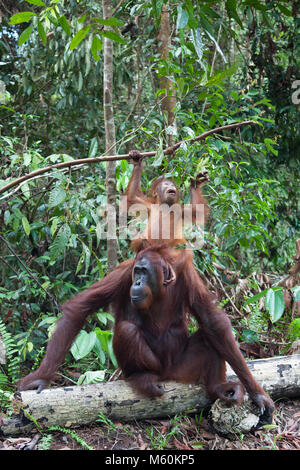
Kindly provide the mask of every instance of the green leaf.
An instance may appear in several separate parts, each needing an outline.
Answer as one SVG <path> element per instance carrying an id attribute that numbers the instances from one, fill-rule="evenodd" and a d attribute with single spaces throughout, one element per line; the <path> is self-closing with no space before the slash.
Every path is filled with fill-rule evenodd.
<path id="1" fill-rule="evenodd" d="M 58 224 L 59 220 L 59 218 L 58 217 L 54 217 L 53 221 L 52 219 L 51 229 L 50 227 L 51 235 L 53 237 L 57 229 Z"/>
<path id="2" fill-rule="evenodd" d="M 96 355 L 98 358 L 101 364 L 105 364 L 106 360 L 106 356 L 105 352 L 102 347 L 98 337 L 97 335 L 97 340 L 95 343 L 95 347 L 94 345 L 93 351 Z M 97 334 L 97 328 L 94 329 L 95 333 Z"/>
<path id="3" fill-rule="evenodd" d="M 291 289 L 293 293 L 293 298 L 294 296 L 295 301 L 300 301 L 300 286 L 296 286 Z"/>
<path id="4" fill-rule="evenodd" d="M 100 328 L 96 327 L 94 331 L 96 334 L 99 342 L 103 351 L 107 352 L 114 366 L 117 367 L 117 362 L 114 353 L 112 343 L 113 335 L 112 331 L 108 330 L 101 330 Z"/>
<path id="5" fill-rule="evenodd" d="M 102 42 L 100 39 L 96 34 L 93 38 L 91 47 L 91 51 L 93 58 L 95 61 L 96 63 L 100 58 L 97 51 L 102 50 L 103 44 L 102 46 Z"/>
<path id="6" fill-rule="evenodd" d="M 31 162 L 31 155 L 32 154 L 28 153 L 25 152 L 23 156 L 24 164 L 25 166 L 29 166 Z"/>
<path id="7" fill-rule="evenodd" d="M 91 141 L 89 152 L 88 156 L 91 158 L 95 157 L 98 149 L 98 142 L 97 137 L 94 137 Z"/>
<path id="8" fill-rule="evenodd" d="M 292 16 L 292 11 L 287 9 L 283 4 L 282 6 L 279 2 L 277 5 L 279 9 L 284 15 L 288 16 Z"/>
<path id="9" fill-rule="evenodd" d="M 116 369 L 118 366 L 118 364 L 114 353 L 113 346 L 113 337 L 111 336 L 108 342 L 108 352 L 110 359 Z"/>
<path id="10" fill-rule="evenodd" d="M 216 49 L 221 56 L 224 62 L 227 63 L 226 57 L 224 56 L 223 52 L 220 47 L 217 41 L 211 33 L 207 30 L 205 30 L 205 32 L 214 43 L 215 43 Z"/>
<path id="11" fill-rule="evenodd" d="M 120 26 L 124 25 L 124 23 L 123 21 L 119 19 L 114 17 L 110 17 L 109 19 L 95 18 L 94 18 L 97 22 L 97 23 L 108 26 Z"/>
<path id="12" fill-rule="evenodd" d="M 56 260 L 64 251 L 68 243 L 71 236 L 71 230 L 68 224 L 64 224 L 60 229 L 57 234 L 53 242 L 50 247 L 50 255 L 52 259 Z"/>
<path id="13" fill-rule="evenodd" d="M 29 236 L 31 231 L 29 222 L 27 218 L 25 217 L 27 216 L 23 216 L 22 219 L 22 224 L 25 232 L 27 236 Z"/>
<path id="14" fill-rule="evenodd" d="M 265 11 L 266 7 L 258 0 L 246 0 L 245 3 L 251 7 L 258 10 L 263 11 Z"/>
<path id="15" fill-rule="evenodd" d="M 196 51 L 198 57 L 201 64 L 204 48 L 204 46 L 199 28 L 196 28 L 195 31 L 192 31 L 192 41 Z"/>
<path id="16" fill-rule="evenodd" d="M 85 274 L 86 276 L 90 263 L 91 254 L 89 249 L 82 241 L 82 247 L 83 249 L 82 256 L 84 256 L 85 262 Z"/>
<path id="17" fill-rule="evenodd" d="M 83 16 L 78 19 L 78 21 L 80 24 L 84 23 L 84 22 L 86 19 L 86 14 L 83 15 Z"/>
<path id="18" fill-rule="evenodd" d="M 31 18 L 36 15 L 35 13 L 26 11 L 27 12 L 21 12 L 14 15 L 10 18 L 9 24 L 17 24 L 30 21 Z"/>
<path id="19" fill-rule="evenodd" d="M 277 290 L 270 288 L 267 292 L 265 302 L 265 306 L 268 311 L 269 311 L 271 320 L 272 322 L 273 323 L 279 320 L 284 312 L 285 309 L 284 298 L 282 290 Z"/>
<path id="20" fill-rule="evenodd" d="M 72 40 L 70 44 L 69 49 L 72 50 L 76 48 L 88 33 L 90 29 L 90 25 L 88 25 L 78 31 Z"/>
<path id="21" fill-rule="evenodd" d="M 47 38 L 43 25 L 40 21 L 38 21 L 38 25 L 37 26 L 39 35 L 41 39 L 45 46 L 47 43 Z"/>
<path id="22" fill-rule="evenodd" d="M 157 24 L 160 20 L 161 16 L 162 5 L 163 7 L 164 0 L 152 0 L 152 7 L 154 16 L 155 16 L 156 22 Z"/>
<path id="23" fill-rule="evenodd" d="M 162 141 L 160 141 L 158 150 L 157 150 L 154 161 L 153 162 L 153 166 L 156 167 L 160 166 L 162 163 L 164 156 L 163 148 L 162 145 Z"/>
<path id="24" fill-rule="evenodd" d="M 98 321 L 104 325 L 105 326 L 106 326 L 108 321 L 109 321 L 113 324 L 115 320 L 115 318 L 110 313 L 106 312 L 101 312 L 96 314 Z"/>
<path id="25" fill-rule="evenodd" d="M 58 184 L 51 190 L 49 197 L 49 208 L 51 208 L 55 207 L 64 201 L 66 197 L 66 193 L 64 189 Z"/>
<path id="26" fill-rule="evenodd" d="M 89 354 L 92 350 L 94 346 L 97 339 L 95 332 L 93 332 L 87 333 L 86 331 L 82 330 L 81 330 L 79 334 L 77 336 L 71 347 L 70 351 L 72 354 L 75 360 L 77 360 L 81 359 Z"/>
<path id="27" fill-rule="evenodd" d="M 300 338 L 300 318 L 296 318 L 292 320 L 289 326 L 289 339 L 292 341 L 294 341 Z"/>
<path id="28" fill-rule="evenodd" d="M 61 26 L 65 33 L 69 36 L 71 36 L 71 29 L 69 24 L 65 16 L 63 14 L 58 20 L 59 25 Z"/>
<path id="29" fill-rule="evenodd" d="M 265 290 L 253 296 L 245 301 L 244 305 L 248 305 L 254 303 L 261 298 L 265 296 L 268 290 L 268 289 Z"/>
<path id="30" fill-rule="evenodd" d="M 205 86 L 214 86 L 219 84 L 224 80 L 231 77 L 235 72 L 236 72 L 240 65 L 239 61 L 238 61 L 223 71 L 219 72 L 216 72 L 205 84 Z"/>
<path id="31" fill-rule="evenodd" d="M 44 2 L 41 0 L 26 0 L 28 4 L 29 3 L 37 6 L 44 6 L 44 7 L 46 6 Z"/>
<path id="32" fill-rule="evenodd" d="M 97 383 L 102 382 L 105 380 L 105 375 L 106 371 L 104 370 L 99 370 L 97 371 L 88 371 L 81 375 L 78 379 L 77 384 L 80 385 L 85 385 Z"/>
<path id="33" fill-rule="evenodd" d="M 33 25 L 32 24 L 26 28 L 21 34 L 19 38 L 18 43 L 19 46 L 26 42 L 28 39 L 33 29 Z"/>
<path id="34" fill-rule="evenodd" d="M 244 341 L 250 343 L 254 343 L 259 341 L 259 339 L 256 332 L 252 330 L 248 329 L 244 329 L 242 332 L 241 339 L 241 341 Z"/>
<path id="35" fill-rule="evenodd" d="M 181 4 L 179 4 L 177 10 L 177 19 L 176 28 L 178 29 L 182 29 L 187 25 L 189 17 L 188 13 L 183 9 Z"/>
<path id="36" fill-rule="evenodd" d="M 15 113 L 17 112 L 12 108 L 8 107 L 4 105 L 0 105 L 0 108 L 2 108 Z"/>
<path id="37" fill-rule="evenodd" d="M 273 146 L 278 144 L 273 140 L 269 138 L 265 138 L 264 141 L 264 143 L 268 151 L 272 152 L 275 156 L 278 156 L 278 150 L 274 149 Z"/>
<path id="38" fill-rule="evenodd" d="M 226 3 L 226 9 L 229 17 L 233 18 L 239 25 L 242 29 L 243 27 L 243 25 L 237 13 L 237 4 L 236 0 L 227 0 Z"/>
<path id="39" fill-rule="evenodd" d="M 83 84 L 83 79 L 81 71 L 79 71 L 78 79 L 78 83 L 77 87 L 78 91 L 81 91 Z"/>
<path id="40" fill-rule="evenodd" d="M 112 31 L 100 31 L 99 30 L 100 34 L 109 39 L 117 42 L 122 44 L 126 44 L 126 41 L 120 36 L 119 35 Z"/>

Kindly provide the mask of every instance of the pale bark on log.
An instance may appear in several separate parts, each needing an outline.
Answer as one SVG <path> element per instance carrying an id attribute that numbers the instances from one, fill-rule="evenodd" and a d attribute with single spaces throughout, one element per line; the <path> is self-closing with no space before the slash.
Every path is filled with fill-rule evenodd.
<path id="1" fill-rule="evenodd" d="M 161 398 L 145 398 L 136 394 L 126 382 L 120 381 L 83 386 L 76 386 L 45 390 L 38 394 L 34 391 L 26 391 L 16 393 L 13 400 L 14 416 L 0 420 L 0 434 L 7 435 L 24 434 L 34 427 L 31 417 L 43 428 L 56 425 L 64 427 L 78 426 L 97 421 L 100 412 L 110 419 L 127 421 L 162 417 L 184 412 L 196 413 L 211 404 L 201 385 L 190 385 L 173 382 L 163 382 L 165 393 Z M 272 398 L 300 397 L 300 353 L 299 355 L 276 357 L 272 358 L 248 361 L 248 366 L 254 376 Z M 227 370 L 227 380 L 236 380 L 236 377 L 228 365 Z"/>

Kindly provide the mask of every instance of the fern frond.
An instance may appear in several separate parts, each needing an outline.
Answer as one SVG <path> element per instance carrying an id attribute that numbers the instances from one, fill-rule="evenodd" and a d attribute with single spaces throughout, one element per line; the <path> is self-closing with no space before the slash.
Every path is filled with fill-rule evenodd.
<path id="1" fill-rule="evenodd" d="M 19 378 L 20 362 L 20 358 L 18 352 L 19 352 L 16 347 L 15 342 L 11 334 L 7 331 L 6 326 L 2 320 L 0 320 L 0 332 L 5 349 L 7 360 L 7 370 L 8 374 L 12 381 L 12 382 L 16 382 Z"/>

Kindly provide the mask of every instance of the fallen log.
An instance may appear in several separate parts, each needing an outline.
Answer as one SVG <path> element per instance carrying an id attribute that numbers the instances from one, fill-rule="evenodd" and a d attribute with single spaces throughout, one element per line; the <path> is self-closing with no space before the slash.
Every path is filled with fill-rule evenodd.
<path id="1" fill-rule="evenodd" d="M 8 418 L 0 419 L 0 434 L 7 435 L 25 434 L 36 426 L 44 429 L 50 426 L 75 427 L 96 421 L 100 413 L 113 420 L 122 420 L 127 421 L 168 416 L 183 412 L 196 413 L 211 404 L 201 385 L 190 385 L 173 382 L 163 382 L 165 393 L 161 398 L 145 398 L 136 394 L 126 382 L 121 380 L 114 382 L 102 383 L 84 386 L 76 386 L 44 390 L 39 394 L 34 391 L 15 392 L 12 402 L 14 414 Z M 300 354 L 295 355 L 248 361 L 248 366 L 254 376 L 272 398 L 300 397 Z M 227 366 L 227 380 L 237 380 L 234 372 Z"/>

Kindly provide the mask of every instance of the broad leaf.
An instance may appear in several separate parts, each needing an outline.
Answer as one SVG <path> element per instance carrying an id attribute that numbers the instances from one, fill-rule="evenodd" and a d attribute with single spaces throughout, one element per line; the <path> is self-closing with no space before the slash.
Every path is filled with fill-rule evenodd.
<path id="1" fill-rule="evenodd" d="M 243 28 L 243 25 L 237 13 L 237 1 L 235 0 L 227 0 L 226 2 L 226 6 L 225 6 L 229 17 L 233 18 L 238 23 L 241 28 Z"/>
<path id="2" fill-rule="evenodd" d="M 88 156 L 91 158 L 95 157 L 97 153 L 98 147 L 98 142 L 97 137 L 94 137 L 91 141 L 89 152 Z"/>
<path id="3" fill-rule="evenodd" d="M 27 236 L 29 236 L 31 229 L 30 230 L 30 225 L 28 220 L 24 215 L 22 218 L 22 224 L 25 232 Z"/>
<path id="4" fill-rule="evenodd" d="M 87 333 L 86 331 L 82 330 L 81 330 L 74 341 L 70 350 L 74 358 L 74 359 L 78 360 L 84 357 L 90 353 L 94 346 L 97 338 L 96 334 L 93 332 Z"/>
<path id="5" fill-rule="evenodd" d="M 36 16 L 36 14 L 32 12 L 28 12 L 28 11 L 26 12 L 21 12 L 14 15 L 10 18 L 9 24 L 17 24 L 30 21 L 30 19 L 34 16 Z"/>
<path id="6" fill-rule="evenodd" d="M 126 44 L 126 41 L 120 36 L 114 32 L 112 31 L 100 31 L 101 35 L 102 35 L 107 38 L 111 40 L 115 41 L 122 44 Z"/>
<path id="7" fill-rule="evenodd" d="M 268 290 L 268 289 L 265 290 L 253 296 L 245 301 L 244 305 L 250 305 L 248 304 L 254 303 L 261 298 L 265 296 Z"/>
<path id="8" fill-rule="evenodd" d="M 78 31 L 72 40 L 70 44 L 69 49 L 72 50 L 76 48 L 88 33 L 90 29 L 90 25 L 88 25 Z"/>
<path id="9" fill-rule="evenodd" d="M 157 150 L 154 161 L 153 162 L 153 166 L 155 167 L 159 167 L 162 163 L 164 156 L 164 154 L 162 146 L 162 141 L 160 141 L 158 150 Z"/>
<path id="10" fill-rule="evenodd" d="M 293 293 L 293 298 L 294 296 L 295 301 L 300 301 L 300 286 L 296 286 L 291 289 Z"/>
<path id="11" fill-rule="evenodd" d="M 101 50 L 102 50 L 102 43 L 98 36 L 96 34 L 93 38 L 91 47 L 91 51 L 93 58 L 95 61 L 96 62 L 98 61 L 100 57 L 99 58 L 98 51 Z"/>
<path id="12" fill-rule="evenodd" d="M 28 39 L 33 29 L 33 25 L 30 25 L 23 31 L 19 38 L 18 43 L 19 46 L 26 42 Z"/>
<path id="13" fill-rule="evenodd" d="M 269 311 L 271 320 L 272 322 L 273 323 L 279 320 L 284 312 L 285 308 L 283 292 L 280 290 L 275 290 L 271 288 L 267 291 L 265 302 L 265 306 L 268 311 Z"/>
<path id="14" fill-rule="evenodd" d="M 241 340 L 242 341 L 250 343 L 254 343 L 259 341 L 259 339 L 256 332 L 250 329 L 245 329 L 242 331 Z"/>
<path id="15" fill-rule="evenodd" d="M 68 36 L 71 36 L 71 29 L 69 24 L 65 16 L 63 14 L 58 20 L 58 21 L 60 25 L 64 31 Z"/>
<path id="16" fill-rule="evenodd" d="M 188 13 L 182 8 L 182 5 L 179 5 L 177 9 L 177 20 L 176 27 L 177 29 L 181 29 L 185 27 L 187 25 L 189 17 Z"/>
<path id="17" fill-rule="evenodd" d="M 49 198 L 49 208 L 51 208 L 55 207 L 64 201 L 66 197 L 66 192 L 59 184 L 55 186 L 50 193 Z"/>
<path id="18" fill-rule="evenodd" d="M 101 382 L 105 380 L 105 370 L 99 370 L 97 371 L 88 371 L 81 375 L 78 379 L 77 384 L 80 385 L 85 385 L 97 383 Z"/>
<path id="19" fill-rule="evenodd" d="M 195 48 L 196 52 L 200 62 L 201 64 L 204 48 L 204 46 L 199 28 L 198 28 L 194 31 L 192 31 L 192 36 L 193 44 Z"/>
<path id="20" fill-rule="evenodd" d="M 50 247 L 50 255 L 52 259 L 57 259 L 64 251 L 68 243 L 71 236 L 71 230 L 68 224 L 64 224 L 60 229 L 57 234 L 54 240 L 54 241 Z"/>
<path id="21" fill-rule="evenodd" d="M 119 19 L 114 17 L 111 17 L 107 19 L 97 18 L 94 19 L 98 22 L 97 23 L 108 26 L 121 26 L 125 23 L 123 21 Z"/>
<path id="22" fill-rule="evenodd" d="M 26 0 L 28 4 L 29 3 L 37 6 L 44 6 L 44 7 L 46 6 L 44 2 L 41 0 Z"/>
<path id="23" fill-rule="evenodd" d="M 224 56 L 223 52 L 220 47 L 217 41 L 214 37 L 209 31 L 205 30 L 205 32 L 214 43 L 215 43 L 216 49 L 221 56 L 224 62 L 227 63 L 226 57 Z"/>
<path id="24" fill-rule="evenodd" d="M 43 25 L 39 20 L 38 23 L 38 32 L 41 39 L 44 45 L 48 44 L 47 43 L 47 38 Z"/>

